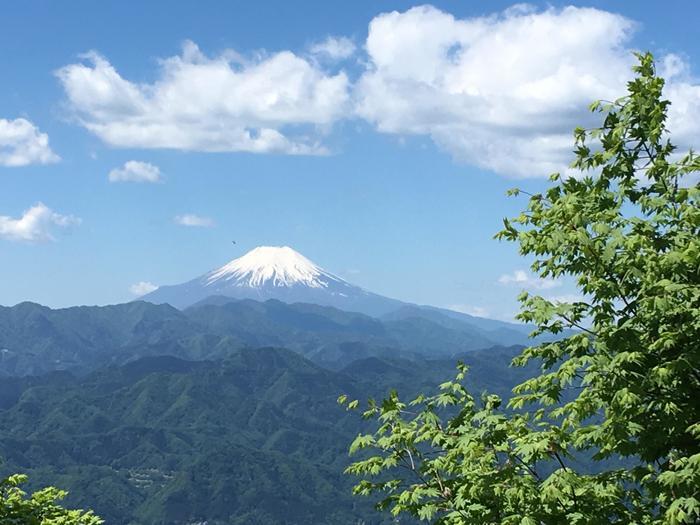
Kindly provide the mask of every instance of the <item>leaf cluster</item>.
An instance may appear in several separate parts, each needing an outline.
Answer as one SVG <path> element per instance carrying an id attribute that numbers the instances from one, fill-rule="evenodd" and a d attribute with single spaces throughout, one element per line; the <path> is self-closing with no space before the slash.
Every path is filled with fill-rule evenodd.
<path id="1" fill-rule="evenodd" d="M 94 515 L 92 511 L 70 510 L 61 507 L 57 502 L 65 497 L 67 493 L 53 487 L 48 487 L 29 495 L 20 488 L 27 480 L 27 476 L 16 474 L 0 480 L 0 523 L 8 525 L 99 525 L 103 523 L 101 519 Z"/>

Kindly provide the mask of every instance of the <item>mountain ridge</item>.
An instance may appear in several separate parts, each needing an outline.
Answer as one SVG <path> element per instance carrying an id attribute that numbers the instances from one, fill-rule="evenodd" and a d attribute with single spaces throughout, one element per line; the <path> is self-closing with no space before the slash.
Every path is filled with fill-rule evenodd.
<path id="1" fill-rule="evenodd" d="M 0 375 L 34 375 L 56 370 L 71 370 L 81 373 L 109 364 L 118 364 L 149 355 L 165 355 L 198 360 L 221 357 L 234 350 L 250 347 L 279 346 L 291 349 L 315 362 L 334 369 L 360 357 L 378 356 L 405 357 L 442 357 L 492 346 L 514 344 L 511 337 L 504 338 L 463 321 L 449 318 L 438 312 L 429 312 L 428 318 L 420 317 L 422 310 L 413 310 L 383 319 L 315 304 L 299 303 L 290 304 L 276 300 L 261 302 L 250 299 L 236 300 L 225 298 L 181 310 L 168 305 L 157 305 L 142 301 L 99 307 L 82 306 L 55 310 L 32 303 L 22 303 L 14 307 L 0 307 Z M 528 344 L 524 333 L 515 344 Z"/>

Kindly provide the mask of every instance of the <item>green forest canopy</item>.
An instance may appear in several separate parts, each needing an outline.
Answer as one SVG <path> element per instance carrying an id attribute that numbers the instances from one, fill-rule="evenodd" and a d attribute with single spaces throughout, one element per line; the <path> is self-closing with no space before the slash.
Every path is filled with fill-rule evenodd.
<path id="1" fill-rule="evenodd" d="M 21 489 L 21 485 L 27 481 L 26 475 L 13 475 L 0 480 L 0 523 L 4 524 L 39 525 L 99 525 L 104 522 L 90 511 L 70 510 L 61 507 L 57 502 L 65 497 L 67 493 L 51 486 L 29 495 Z"/>

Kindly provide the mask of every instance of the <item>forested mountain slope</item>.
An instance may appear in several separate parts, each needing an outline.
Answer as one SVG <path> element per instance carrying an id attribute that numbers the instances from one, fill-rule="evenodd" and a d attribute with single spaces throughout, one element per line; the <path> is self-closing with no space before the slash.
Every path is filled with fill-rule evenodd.
<path id="1" fill-rule="evenodd" d="M 355 361 L 341 371 L 329 371 L 288 350 L 263 348 L 235 351 L 221 360 L 192 362 L 168 356 L 146 357 L 121 366 L 108 366 L 80 378 L 61 371 L 38 377 L 7 378 L 0 389 L 0 457 L 6 459 L 0 470 L 29 472 L 38 484 L 55 484 L 72 491 L 68 503 L 92 507 L 111 524 L 232 523 L 288 524 L 378 522 L 382 517 L 350 495 L 351 479 L 341 473 L 347 463 L 347 445 L 364 424 L 335 403 L 341 393 L 354 397 L 381 396 L 394 386 L 407 393 L 433 387 L 454 372 L 454 359 L 413 361 L 370 358 Z M 464 360 L 472 366 L 473 387 L 505 392 L 528 371 L 508 369 L 507 364 L 518 348 L 497 348 L 464 354 Z"/>

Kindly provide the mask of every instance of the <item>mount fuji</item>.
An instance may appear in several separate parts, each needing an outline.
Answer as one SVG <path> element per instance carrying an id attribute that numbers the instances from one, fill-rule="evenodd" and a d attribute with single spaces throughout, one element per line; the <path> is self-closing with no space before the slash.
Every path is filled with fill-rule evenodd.
<path id="1" fill-rule="evenodd" d="M 405 303 L 366 291 L 325 270 L 290 247 L 260 246 L 222 266 L 188 282 L 177 285 L 163 286 L 139 299 L 158 304 L 167 303 L 179 309 L 183 309 L 205 300 L 216 302 L 217 298 L 250 299 L 261 301 L 274 299 L 287 303 L 311 303 L 374 316 L 380 316 L 401 308 Z"/>

